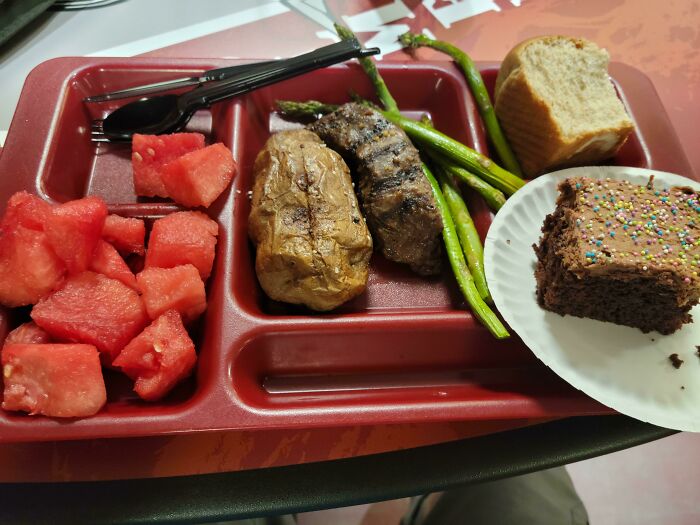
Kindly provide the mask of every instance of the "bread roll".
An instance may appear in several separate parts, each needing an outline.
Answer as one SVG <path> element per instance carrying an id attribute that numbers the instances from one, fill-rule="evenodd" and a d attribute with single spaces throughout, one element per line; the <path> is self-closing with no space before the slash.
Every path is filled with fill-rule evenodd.
<path id="1" fill-rule="evenodd" d="M 510 51 L 501 65 L 495 88 L 495 111 L 525 174 L 530 177 L 561 167 L 592 164 L 613 156 L 624 143 L 635 127 L 616 93 L 608 74 L 609 55 L 607 51 L 584 39 L 561 36 L 543 36 L 524 41 Z"/>

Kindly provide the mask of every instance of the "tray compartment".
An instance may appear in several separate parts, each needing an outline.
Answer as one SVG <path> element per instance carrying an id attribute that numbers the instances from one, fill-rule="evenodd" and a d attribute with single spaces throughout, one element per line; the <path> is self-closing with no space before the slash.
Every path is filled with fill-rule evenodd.
<path id="1" fill-rule="evenodd" d="M 47 198 L 59 202 L 80 198 L 86 195 L 100 196 L 110 203 L 117 204 L 141 202 L 158 202 L 164 199 L 137 198 L 133 191 L 130 144 L 91 143 L 89 139 L 91 120 L 101 118 L 126 101 L 120 100 L 94 104 L 84 104 L 82 99 L 92 94 L 119 89 L 132 85 L 161 81 L 167 78 L 197 75 L 203 70 L 165 68 L 140 68 L 135 71 L 117 67 L 101 66 L 79 70 L 67 83 L 58 111 L 60 115 L 50 132 L 49 145 L 41 171 L 39 185 Z M 224 103 L 208 109 L 197 112 L 184 131 L 204 133 L 208 144 L 222 142 L 232 148 L 234 111 L 232 103 Z"/>
<path id="2" fill-rule="evenodd" d="M 302 100 L 313 99 L 336 103 L 348 102 L 348 91 L 354 91 L 366 98 L 374 99 L 372 87 L 358 66 L 352 64 L 313 72 L 314 80 L 306 75 L 258 90 L 244 97 L 243 103 L 246 142 L 241 155 L 241 173 L 236 182 L 237 201 L 234 211 L 234 258 L 238 264 L 233 280 L 233 295 L 238 304 L 249 313 L 259 318 L 274 317 L 316 315 L 306 309 L 273 301 L 267 298 L 257 283 L 254 267 L 254 248 L 247 237 L 247 225 L 250 208 L 248 193 L 252 188 L 252 167 L 257 154 L 272 133 L 281 129 L 300 126 L 298 122 L 288 121 L 275 112 L 275 101 L 279 99 Z M 402 109 L 409 116 L 417 118 L 424 113 L 430 114 L 437 128 L 480 150 L 486 150 L 483 135 L 473 126 L 464 123 L 474 122 L 475 109 L 470 99 L 464 97 L 464 83 L 452 69 L 430 65 L 423 65 L 409 68 L 399 65 L 382 65 L 382 73 Z M 446 266 L 441 276 L 425 279 L 415 274 L 406 266 L 388 261 L 376 254 L 371 261 L 367 292 L 327 315 L 331 317 L 362 313 L 380 314 L 405 310 L 432 312 L 438 311 L 447 312 L 463 308 L 463 301 Z M 470 210 L 480 233 L 485 236 L 492 215 L 481 200 L 469 194 Z"/>
<path id="3" fill-rule="evenodd" d="M 292 332 L 276 331 L 264 332 L 247 341 L 232 363 L 230 380 L 236 395 L 250 411 L 271 419 L 285 419 L 294 413 L 295 425 L 318 426 L 327 421 L 355 420 L 351 413 L 359 408 L 366 419 L 376 422 L 407 420 L 474 419 L 510 418 L 524 410 L 531 414 L 557 414 L 581 403 L 581 395 L 540 364 L 522 344 L 494 341 L 475 327 L 471 328 L 455 323 L 450 326 L 436 320 L 430 330 L 411 328 L 409 323 L 402 323 L 399 329 L 376 323 L 359 334 L 352 326 L 317 327 Z M 605 412 L 605 408 L 598 406 L 593 412 Z M 424 351 L 428 347 L 435 349 L 430 355 Z"/>
<path id="4" fill-rule="evenodd" d="M 200 318 L 187 327 L 198 354 L 198 363 L 193 374 L 188 378 L 180 383 L 163 399 L 157 402 L 144 402 L 133 391 L 133 381 L 118 371 L 104 369 L 104 377 L 107 390 L 107 404 L 103 412 L 108 413 L 116 413 L 125 418 L 136 415 L 143 415 L 144 410 L 153 414 L 189 404 L 197 393 L 200 385 L 215 382 L 216 370 L 212 363 L 211 357 L 218 354 L 217 325 L 221 324 L 217 312 L 222 310 L 222 296 L 213 292 L 223 287 L 219 282 L 224 271 L 226 256 L 222 247 L 226 244 L 227 237 L 223 227 L 219 225 L 220 234 L 214 266 L 212 273 L 205 284 L 207 294 L 208 308 Z M 0 319 L 0 342 L 8 332 L 22 323 L 30 321 L 31 307 L 27 306 L 9 311 L 3 309 Z M 143 215 L 136 207 L 120 209 L 120 216 L 144 219 L 146 226 L 147 239 L 154 221 L 167 215 L 157 208 L 156 213 Z M 143 267 L 143 257 L 132 254 L 126 259 L 133 271 Z M 20 413 L 11 413 L 0 410 L 0 426 L 3 418 L 14 418 L 36 420 L 37 418 Z M 3 381 L 0 377 L 0 392 Z"/>
<path id="5" fill-rule="evenodd" d="M 232 362 L 232 385 L 243 401 L 260 409 L 271 409 L 278 405 L 293 406 L 312 405 L 319 401 L 331 404 L 348 397 L 371 399 L 388 396 L 398 396 L 428 402 L 445 390 L 514 390 L 520 374 L 528 370 L 534 371 L 533 376 L 541 376 L 542 368 L 525 346 L 494 341 L 478 327 L 467 328 L 463 323 L 448 325 L 434 320 L 430 327 L 411 328 L 409 323 L 401 323 L 400 329 L 380 322 L 359 332 L 350 324 L 343 328 L 326 329 L 322 326 L 294 332 L 265 332 L 247 342 Z M 425 352 L 426 345 L 436 350 L 429 354 Z"/>

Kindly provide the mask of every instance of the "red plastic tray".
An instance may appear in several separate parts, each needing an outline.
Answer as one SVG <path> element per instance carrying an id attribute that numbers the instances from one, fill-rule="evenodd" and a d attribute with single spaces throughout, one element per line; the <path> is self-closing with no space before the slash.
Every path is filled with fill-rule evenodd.
<path id="1" fill-rule="evenodd" d="M 569 386 L 539 362 L 517 338 L 498 343 L 469 315 L 447 267 L 440 278 L 424 279 L 377 256 L 372 261 L 367 293 L 331 314 L 319 315 L 268 300 L 256 282 L 252 248 L 246 234 L 253 159 L 272 131 L 290 125 L 273 112 L 275 99 L 314 99 L 343 103 L 349 88 L 370 97 L 372 89 L 362 71 L 352 64 L 333 67 L 280 83 L 197 114 L 189 127 L 205 132 L 210 142 L 221 141 L 230 146 L 241 169 L 232 187 L 208 212 L 221 225 L 215 268 L 208 285 L 209 307 L 194 336 L 200 358 L 195 376 L 160 403 L 144 404 L 131 393 L 129 380 L 107 372 L 108 404 L 96 417 L 71 421 L 0 412 L 0 442 L 131 436 L 210 430 L 280 428 L 471 419 L 534 418 L 609 413 L 608 409 Z M 39 65 L 28 77 L 0 159 L 0 211 L 11 193 L 27 189 L 54 203 L 96 194 L 108 202 L 112 213 L 153 219 L 179 209 L 169 202 L 137 199 L 132 190 L 129 145 L 94 145 L 89 141 L 90 119 L 101 116 L 110 106 L 88 107 L 81 102 L 84 96 L 143 83 L 179 77 L 232 63 L 212 60 L 61 58 Z M 461 74 L 448 63 L 381 63 L 379 67 L 401 108 L 411 115 L 428 112 L 439 129 L 480 151 L 487 151 L 482 126 Z M 653 168 L 693 176 L 661 103 L 647 77 L 630 67 L 613 63 L 611 72 L 638 128 L 614 162 L 619 164 Z M 469 204 L 480 234 L 484 237 L 492 216 L 481 200 L 469 197 Z M 0 336 L 28 313 L 24 311 L 0 314 Z M 491 88 L 497 72 L 496 64 L 481 64 L 485 80 Z"/>

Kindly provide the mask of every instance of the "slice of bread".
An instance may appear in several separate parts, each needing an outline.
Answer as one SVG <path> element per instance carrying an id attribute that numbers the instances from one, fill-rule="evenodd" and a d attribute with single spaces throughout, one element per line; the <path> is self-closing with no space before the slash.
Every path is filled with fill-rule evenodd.
<path id="1" fill-rule="evenodd" d="M 561 36 L 543 36 L 524 41 L 510 51 L 501 65 L 495 88 L 495 111 L 525 174 L 530 177 L 561 167 L 592 164 L 613 156 L 635 128 L 616 92 L 608 74 L 609 55 L 607 51 L 584 39 Z"/>

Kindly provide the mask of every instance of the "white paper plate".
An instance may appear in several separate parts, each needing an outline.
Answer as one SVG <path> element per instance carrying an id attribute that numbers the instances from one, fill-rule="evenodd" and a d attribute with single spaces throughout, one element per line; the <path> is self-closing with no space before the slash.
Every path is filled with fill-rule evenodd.
<path id="1" fill-rule="evenodd" d="M 566 169 L 539 177 L 512 196 L 499 212 L 489 230 L 485 245 L 485 265 L 486 277 L 496 306 L 506 321 L 538 358 L 565 380 L 588 395 L 619 412 L 656 425 L 685 431 L 700 432 L 700 359 L 696 354 L 696 345 L 700 345 L 700 306 L 691 311 L 694 321 L 668 337 L 655 332 L 644 334 L 637 329 L 593 320 L 560 315 L 542 310 L 536 302 L 534 273 L 536 258 L 532 245 L 538 243 L 545 216 L 554 210 L 558 183 L 567 177 L 584 176 L 599 178 L 627 179 L 636 184 L 645 184 L 651 174 L 655 175 L 655 183 L 660 186 L 690 186 L 697 189 L 700 185 L 696 182 L 677 175 L 645 169 L 621 167 L 587 167 Z M 676 352 L 684 362 L 680 369 L 674 369 L 667 356 Z"/>

